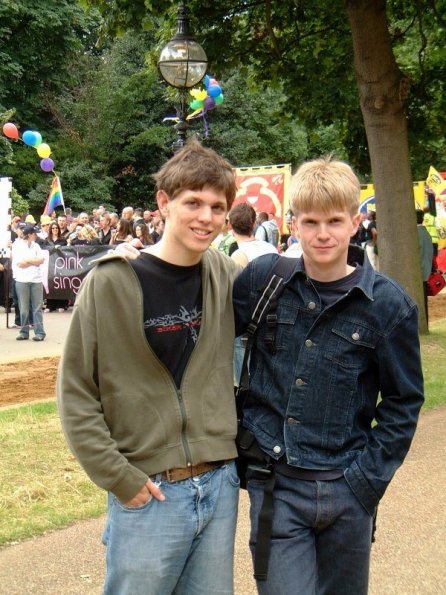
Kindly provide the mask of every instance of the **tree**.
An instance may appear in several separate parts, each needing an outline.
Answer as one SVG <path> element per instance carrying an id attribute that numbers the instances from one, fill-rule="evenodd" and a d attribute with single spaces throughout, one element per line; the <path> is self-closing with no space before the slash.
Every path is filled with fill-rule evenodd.
<path id="1" fill-rule="evenodd" d="M 412 180 L 405 108 L 409 96 L 409 77 L 403 74 L 396 62 L 393 46 L 397 44 L 399 58 L 404 58 L 403 44 L 408 38 L 411 49 L 407 55 L 410 59 L 418 50 L 420 81 L 426 78 L 426 69 L 430 64 L 422 57 L 435 50 L 426 33 L 426 14 L 429 23 L 442 22 L 444 1 L 427 0 L 411 3 L 404 0 L 344 0 L 343 4 L 324 1 L 316 3 L 305 0 L 290 2 L 274 2 L 270 0 L 234 1 L 230 6 L 222 0 L 191 0 L 189 4 L 195 21 L 194 27 L 212 62 L 223 68 L 224 64 L 237 65 L 248 63 L 255 67 L 255 77 L 266 85 L 280 80 L 306 123 L 327 123 L 331 120 L 343 124 L 346 136 L 351 132 L 356 144 L 361 147 L 359 158 L 350 160 L 360 166 L 369 149 L 372 175 L 376 190 L 380 254 L 383 270 L 398 281 L 419 303 L 423 304 L 421 277 L 412 193 Z M 117 2 L 100 2 L 102 9 L 107 9 L 112 22 L 131 27 L 137 25 L 145 5 L 143 0 L 132 0 L 131 10 L 127 11 L 130 3 L 121 0 Z M 151 0 L 151 12 L 158 16 L 167 3 Z M 361 109 L 367 141 L 361 142 L 358 105 Z M 420 307 L 420 330 L 427 330 L 427 324 Z M 351 159 L 353 145 L 346 144 Z M 359 90 L 359 100 L 353 83 L 355 79 Z M 387 14 L 395 25 L 394 31 L 389 24 Z M 421 33 L 415 38 L 415 27 Z M 438 107 L 440 93 L 435 95 Z"/>
<path id="2" fill-rule="evenodd" d="M 32 127 L 42 123 L 41 118 L 45 117 L 46 98 L 58 93 L 71 78 L 72 72 L 66 67 L 72 55 L 90 44 L 91 31 L 98 27 L 99 15 L 96 11 L 85 12 L 80 8 L 75 0 L 49 0 L 39 3 L 29 0 L 3 0 L 0 5 L 0 109 L 17 109 L 16 117 L 19 124 L 26 127 Z"/>

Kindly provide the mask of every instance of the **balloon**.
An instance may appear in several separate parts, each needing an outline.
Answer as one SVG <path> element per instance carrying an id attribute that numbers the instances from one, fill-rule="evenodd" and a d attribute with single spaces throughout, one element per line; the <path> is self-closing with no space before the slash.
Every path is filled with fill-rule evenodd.
<path id="1" fill-rule="evenodd" d="M 197 98 L 197 95 L 201 92 L 199 91 L 201 90 L 193 88 L 195 89 L 191 89 L 189 92 L 192 97 Z"/>
<path id="2" fill-rule="evenodd" d="M 211 97 L 207 97 L 204 102 L 203 107 L 203 109 L 208 110 L 209 110 L 213 109 L 216 105 L 216 104 L 215 100 Z"/>
<path id="3" fill-rule="evenodd" d="M 29 130 L 26 130 L 22 135 L 22 139 L 25 144 L 29 146 L 34 146 L 34 145 L 37 140 L 37 133 L 33 131 Z"/>
<path id="4" fill-rule="evenodd" d="M 37 152 L 40 158 L 48 158 L 51 153 L 51 150 L 48 144 L 44 143 L 41 143 L 37 148 Z"/>
<path id="5" fill-rule="evenodd" d="M 214 99 L 216 105 L 221 105 L 219 104 L 223 103 L 224 97 L 223 93 L 220 93 L 220 95 L 216 96 Z"/>
<path id="6" fill-rule="evenodd" d="M 3 133 L 6 137 L 14 140 L 18 140 L 18 130 L 16 126 L 12 123 L 8 122 L 3 125 Z"/>
<path id="7" fill-rule="evenodd" d="M 54 166 L 54 161 L 50 158 L 43 158 L 40 162 L 40 166 L 43 171 L 45 172 L 49 172 L 53 170 Z"/>
<path id="8" fill-rule="evenodd" d="M 207 92 L 210 97 L 214 97 L 214 98 L 221 94 L 221 87 L 218 85 L 210 85 Z"/>
<path id="9" fill-rule="evenodd" d="M 190 103 L 190 108 L 194 110 L 202 108 L 204 102 L 197 99 L 196 99 Z"/>
<path id="10" fill-rule="evenodd" d="M 42 142 L 42 137 L 40 133 L 38 132 L 33 133 L 35 134 L 36 138 L 34 143 L 33 145 L 36 149 Z"/>
<path id="11" fill-rule="evenodd" d="M 219 84 L 218 83 L 218 81 L 214 78 L 210 78 L 208 84 L 208 86 L 215 85 Z"/>
<path id="12" fill-rule="evenodd" d="M 209 85 L 210 80 L 210 76 L 207 74 L 206 74 L 203 80 L 203 85 L 204 83 L 205 87 L 208 87 Z"/>
<path id="13" fill-rule="evenodd" d="M 203 89 L 205 90 L 200 90 L 196 96 L 196 100 L 197 99 L 201 101 L 204 101 L 206 98 L 208 94 L 207 90 Z"/>

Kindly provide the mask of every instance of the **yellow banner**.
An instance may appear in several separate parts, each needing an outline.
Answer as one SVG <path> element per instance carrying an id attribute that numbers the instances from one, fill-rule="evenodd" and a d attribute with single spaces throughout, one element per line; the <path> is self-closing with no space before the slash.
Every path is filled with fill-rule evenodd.
<path id="1" fill-rule="evenodd" d="M 429 172 L 428 176 L 426 180 L 426 184 L 434 191 L 436 198 L 443 193 L 446 189 L 446 182 L 439 173 L 434 167 L 430 166 Z"/>

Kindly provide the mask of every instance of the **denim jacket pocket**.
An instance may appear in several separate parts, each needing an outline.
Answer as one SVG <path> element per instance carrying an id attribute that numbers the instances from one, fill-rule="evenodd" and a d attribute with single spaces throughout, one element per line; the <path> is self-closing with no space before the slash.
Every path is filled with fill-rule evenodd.
<path id="1" fill-rule="evenodd" d="M 361 372 L 370 371 L 373 365 L 371 361 L 375 355 L 375 347 L 379 339 L 378 333 L 354 320 L 344 320 L 336 320 L 331 329 L 331 335 L 327 343 L 324 357 L 327 361 L 323 366 L 326 372 L 325 381 L 327 396 L 324 429 L 322 439 L 324 448 L 335 449 L 344 448 L 346 440 L 351 436 L 355 416 L 364 405 L 366 397 L 361 380 Z"/>

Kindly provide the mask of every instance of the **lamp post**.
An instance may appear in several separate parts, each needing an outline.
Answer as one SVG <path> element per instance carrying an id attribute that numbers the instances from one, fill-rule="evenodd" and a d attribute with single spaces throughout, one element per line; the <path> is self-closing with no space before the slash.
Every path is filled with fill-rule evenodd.
<path id="1" fill-rule="evenodd" d="M 175 126 L 178 138 L 173 144 L 174 152 L 184 146 L 189 125 L 186 119 L 186 113 L 187 91 L 199 83 L 205 75 L 207 67 L 207 57 L 205 51 L 194 39 L 190 32 L 189 12 L 183 0 L 178 9 L 177 20 L 177 31 L 175 35 L 162 49 L 158 63 L 158 67 L 162 77 L 167 84 L 179 90 L 179 104 L 177 110 L 178 122 Z"/>

